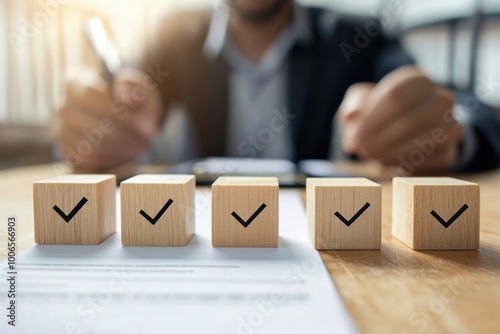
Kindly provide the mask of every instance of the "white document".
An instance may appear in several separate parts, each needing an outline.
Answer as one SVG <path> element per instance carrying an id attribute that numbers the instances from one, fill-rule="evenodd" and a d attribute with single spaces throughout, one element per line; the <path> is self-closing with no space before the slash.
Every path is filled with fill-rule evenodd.
<path id="1" fill-rule="evenodd" d="M 215 248 L 211 246 L 211 210 L 209 189 L 196 192 L 196 233 L 187 247 L 121 247 L 119 231 L 99 246 L 55 245 L 38 245 L 17 256 L 16 327 L 8 326 L 6 314 L 8 285 L 6 279 L 1 279 L 0 290 L 3 310 L 0 333 L 227 333 L 247 334 L 254 333 L 354 333 L 356 329 L 318 254 L 308 241 L 305 210 L 298 192 L 294 190 L 280 190 L 280 239 L 278 248 Z M 1 265 L 4 274 L 8 271 L 4 260 Z"/>

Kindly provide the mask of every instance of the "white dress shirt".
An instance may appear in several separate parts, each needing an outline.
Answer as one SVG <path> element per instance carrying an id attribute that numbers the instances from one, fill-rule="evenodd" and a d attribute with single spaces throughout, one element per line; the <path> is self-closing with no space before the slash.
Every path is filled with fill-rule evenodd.
<path id="1" fill-rule="evenodd" d="M 238 49 L 227 30 L 229 15 L 229 9 L 219 9 L 214 12 L 204 48 L 205 56 L 212 58 L 221 54 L 228 64 L 230 69 L 229 78 L 229 114 L 226 152 L 228 156 L 254 158 L 274 158 L 293 159 L 293 145 L 290 124 L 281 123 L 276 114 L 284 111 L 287 107 L 287 56 L 294 44 L 301 40 L 308 40 L 310 35 L 305 9 L 294 4 L 293 20 L 280 34 L 257 63 L 250 61 Z"/>

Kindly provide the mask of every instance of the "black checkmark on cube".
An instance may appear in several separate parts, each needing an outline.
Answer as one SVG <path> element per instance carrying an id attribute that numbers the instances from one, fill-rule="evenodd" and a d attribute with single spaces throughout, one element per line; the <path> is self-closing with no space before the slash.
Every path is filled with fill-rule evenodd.
<path id="1" fill-rule="evenodd" d="M 430 212 L 433 217 L 442 225 L 446 228 L 447 228 L 454 222 L 468 209 L 468 205 L 466 204 L 465 204 L 447 221 L 443 220 L 439 214 L 438 214 L 433 210 Z"/>
<path id="2" fill-rule="evenodd" d="M 266 207 L 266 205 L 264 202 L 254 213 L 247 221 L 245 221 L 234 211 L 230 214 L 245 228 L 247 228 L 255 219 Z"/>
<path id="3" fill-rule="evenodd" d="M 147 221 L 153 225 L 155 225 L 158 221 L 168 209 L 173 202 L 172 198 L 171 200 L 170 198 L 161 209 L 155 216 L 154 218 L 150 217 L 144 210 L 140 210 L 140 212 L 139 212 Z"/>
<path id="4" fill-rule="evenodd" d="M 348 227 L 353 223 L 370 207 L 370 203 L 367 202 L 350 220 L 345 219 L 337 210 L 334 214 L 340 220 Z"/>
<path id="5" fill-rule="evenodd" d="M 72 220 L 72 219 L 81 209 L 88 201 L 84 196 L 75 207 L 71 210 L 69 214 L 67 215 L 56 205 L 54 205 L 53 210 L 67 223 Z"/>

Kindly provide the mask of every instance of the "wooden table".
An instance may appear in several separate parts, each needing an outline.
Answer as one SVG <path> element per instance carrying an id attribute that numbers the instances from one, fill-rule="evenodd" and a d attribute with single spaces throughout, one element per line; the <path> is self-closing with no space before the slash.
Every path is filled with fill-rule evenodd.
<path id="1" fill-rule="evenodd" d="M 457 176 L 457 177 L 481 184 L 481 248 L 477 251 L 434 251 L 416 252 L 391 237 L 391 184 L 382 180 L 383 189 L 383 240 L 381 251 L 320 251 L 321 256 L 358 326 L 363 333 L 500 333 L 500 170 L 482 174 Z M 16 215 L 18 220 L 18 251 L 26 250 L 34 245 L 33 234 L 32 182 L 40 179 L 57 175 L 62 172 L 58 165 L 43 165 L 31 167 L 0 171 L 0 259 L 6 259 L 6 228 L 8 215 Z"/>

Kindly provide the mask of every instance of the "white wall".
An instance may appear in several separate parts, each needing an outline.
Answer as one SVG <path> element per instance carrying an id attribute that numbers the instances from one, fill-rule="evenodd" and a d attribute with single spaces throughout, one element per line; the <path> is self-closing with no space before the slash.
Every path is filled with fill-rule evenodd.
<path id="1" fill-rule="evenodd" d="M 461 88 L 466 87 L 469 81 L 471 45 L 471 26 L 469 20 L 464 20 L 459 23 L 455 40 L 456 48 L 452 53 L 455 60 L 455 66 L 450 73 L 449 67 L 450 49 L 452 35 L 449 26 L 439 24 L 410 31 L 405 35 L 404 44 L 413 55 L 422 68 L 437 82 L 452 83 Z M 475 79 L 476 85 L 475 92 L 481 100 L 500 109 L 500 18 L 491 19 L 485 23 L 480 32 L 478 48 L 477 71 Z M 406 13 L 407 20 L 405 24 L 409 26 L 424 22 L 432 22 L 438 20 L 436 13 L 442 13 L 446 18 L 464 16 L 473 10 L 475 1 L 467 0 L 456 0 L 451 6 L 449 1 L 437 1 L 423 0 L 413 9 L 411 5 L 406 9 L 412 14 Z M 482 0 L 480 10 L 487 12 L 495 11 L 500 14 L 500 1 Z M 445 3 L 448 7 L 446 11 Z"/>

